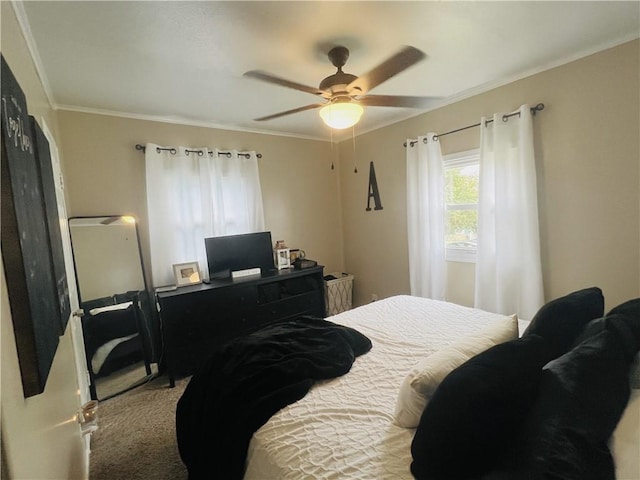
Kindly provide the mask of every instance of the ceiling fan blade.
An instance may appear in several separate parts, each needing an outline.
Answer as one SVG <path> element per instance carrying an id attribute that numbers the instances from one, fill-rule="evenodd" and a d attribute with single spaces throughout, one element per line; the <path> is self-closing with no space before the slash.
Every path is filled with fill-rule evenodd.
<path id="1" fill-rule="evenodd" d="M 269 120 L 287 115 L 296 113 L 321 107 L 325 105 L 323 102 L 318 104 L 312 104 L 281 112 L 263 117 L 257 118 L 253 121 L 262 121 Z"/>
<path id="2" fill-rule="evenodd" d="M 359 103 L 365 106 L 382 106 L 395 107 L 418 108 L 427 108 L 433 105 L 434 101 L 438 100 L 439 97 L 400 96 L 387 95 L 367 95 L 358 99 L 358 103 Z"/>
<path id="3" fill-rule="evenodd" d="M 424 53 L 414 47 L 406 46 L 397 53 L 376 67 L 365 74 L 359 77 L 348 85 L 347 90 L 350 94 L 361 95 L 374 88 L 393 76 L 399 73 L 418 62 L 426 57 Z"/>
<path id="4" fill-rule="evenodd" d="M 257 70 L 252 70 L 244 73 L 244 76 L 264 81 L 270 83 L 286 87 L 320 96 L 327 98 L 330 98 L 330 93 L 317 88 L 308 86 L 291 81 Z"/>

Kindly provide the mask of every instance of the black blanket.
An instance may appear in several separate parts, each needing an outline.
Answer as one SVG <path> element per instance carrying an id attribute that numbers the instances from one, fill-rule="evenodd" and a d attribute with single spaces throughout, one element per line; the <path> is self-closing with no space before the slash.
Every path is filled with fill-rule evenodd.
<path id="1" fill-rule="evenodd" d="M 304 397 L 315 381 L 339 376 L 348 372 L 355 358 L 371 349 L 371 341 L 356 330 L 317 318 L 301 317 L 293 320 L 268 326 L 251 334 L 236 339 L 217 349 L 199 371 L 193 376 L 178 403 L 176 413 L 176 431 L 180 455 L 188 470 L 190 480 L 206 479 L 242 480 L 248 446 L 253 433 L 280 409 Z"/>

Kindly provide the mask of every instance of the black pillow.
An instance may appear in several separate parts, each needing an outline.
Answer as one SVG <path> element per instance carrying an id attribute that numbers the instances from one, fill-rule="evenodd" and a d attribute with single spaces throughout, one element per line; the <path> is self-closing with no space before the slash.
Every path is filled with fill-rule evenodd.
<path id="1" fill-rule="evenodd" d="M 640 349 L 640 298 L 630 300 L 619 305 L 610 311 L 605 318 L 606 325 L 606 329 L 616 333 L 627 358 L 631 363 Z"/>
<path id="2" fill-rule="evenodd" d="M 535 397 L 543 366 L 549 361 L 551 354 L 547 341 L 538 335 L 530 334 L 526 337 L 497 345 L 479 354 L 452 371 L 440 384 L 422 415 L 411 446 L 412 458 L 411 471 L 418 480 L 426 479 L 433 480 L 443 479 L 452 480 L 475 477 L 492 469 L 517 432 Z"/>
<path id="3" fill-rule="evenodd" d="M 587 323 L 587 324 L 582 331 L 578 336 L 574 342 L 572 348 L 574 348 L 588 339 L 596 335 L 605 329 L 605 317 L 594 319 Z"/>
<path id="4" fill-rule="evenodd" d="M 544 305 L 536 314 L 522 336 L 537 334 L 548 340 L 553 350 L 553 358 L 558 357 L 570 350 L 586 325 L 592 320 L 602 317 L 604 313 L 604 298 L 601 290 L 597 286 L 577 291 L 551 301 Z"/>
<path id="5" fill-rule="evenodd" d="M 610 316 L 616 314 L 622 314 L 629 317 L 633 318 L 638 319 L 640 318 L 640 298 L 636 298 L 627 301 L 619 305 L 611 310 L 606 316 Z"/>
<path id="6" fill-rule="evenodd" d="M 573 345 L 576 346 L 608 327 L 611 330 L 618 333 L 621 341 L 628 355 L 633 356 L 640 348 L 640 298 L 636 298 L 623 303 L 612 309 L 605 317 L 592 320 L 586 326 Z"/>
<path id="7" fill-rule="evenodd" d="M 605 319 L 605 328 L 564 355 L 554 360 L 544 367 L 537 398 L 520 431 L 502 462 L 502 468 L 495 469 L 506 478 L 554 478 L 566 480 L 615 480 L 615 468 L 607 443 L 617 424 L 628 401 L 630 389 L 628 380 L 630 361 L 627 345 L 638 340 L 629 325 L 632 321 L 628 316 L 614 315 Z"/>

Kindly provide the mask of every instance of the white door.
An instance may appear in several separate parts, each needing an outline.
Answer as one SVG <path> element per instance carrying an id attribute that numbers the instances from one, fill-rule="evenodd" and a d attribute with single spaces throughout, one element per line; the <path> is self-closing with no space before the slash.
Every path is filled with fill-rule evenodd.
<path id="1" fill-rule="evenodd" d="M 82 328 L 80 316 L 76 314 L 79 310 L 79 300 L 72 253 L 65 199 L 64 184 L 57 147 L 53 136 L 47 127 L 46 123 L 42 117 L 40 124 L 49 144 L 53 172 L 61 233 L 71 310 L 71 315 L 68 323 L 71 333 L 75 356 L 76 369 L 81 405 L 90 400 L 89 385 L 89 374 L 87 369 Z"/>

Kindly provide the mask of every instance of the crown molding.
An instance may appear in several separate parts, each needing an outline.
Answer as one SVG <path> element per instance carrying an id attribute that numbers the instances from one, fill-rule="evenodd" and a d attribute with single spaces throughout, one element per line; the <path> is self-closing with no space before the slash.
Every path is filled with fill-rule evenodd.
<path id="1" fill-rule="evenodd" d="M 30 26 L 26 12 L 24 9 L 24 1 L 10 0 L 14 12 L 24 39 L 31 57 L 36 73 L 41 83 L 50 108 L 55 109 L 55 100 L 38 51 Z"/>
<path id="2" fill-rule="evenodd" d="M 128 112 L 117 111 L 70 105 L 61 105 L 55 105 L 56 110 L 108 116 L 172 124 L 207 128 L 248 133 L 278 136 L 310 140 L 319 141 L 329 141 L 325 138 L 298 134 L 294 134 L 247 128 L 226 124 L 219 124 L 211 122 L 197 121 L 183 117 L 173 116 L 164 116 L 140 114 Z"/>

